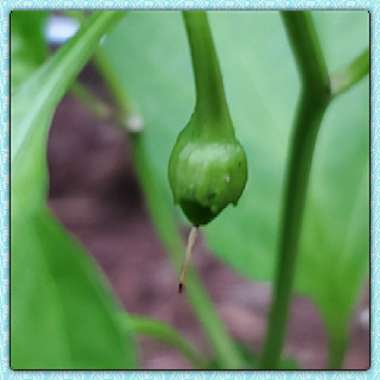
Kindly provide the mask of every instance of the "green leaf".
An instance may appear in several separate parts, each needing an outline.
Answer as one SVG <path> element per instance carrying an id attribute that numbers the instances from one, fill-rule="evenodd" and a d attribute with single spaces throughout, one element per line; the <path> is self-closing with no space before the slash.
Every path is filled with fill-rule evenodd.
<path id="1" fill-rule="evenodd" d="M 12 92 L 30 76 L 41 64 L 46 59 L 48 52 L 48 47 L 44 35 L 44 28 L 47 17 L 47 12 L 39 11 L 23 11 L 17 10 L 12 12 L 10 16 L 11 30 L 11 62 L 12 66 L 11 75 L 11 84 Z"/>
<path id="2" fill-rule="evenodd" d="M 204 229 L 208 245 L 223 261 L 248 278 L 267 281 L 273 277 L 284 174 L 290 130 L 300 89 L 295 63 L 278 14 L 271 12 L 210 12 L 210 21 L 223 74 L 227 98 L 237 135 L 247 153 L 249 166 L 248 183 L 237 208 L 229 207 L 212 223 Z M 329 109 L 323 122 L 314 160 L 306 212 L 296 284 L 297 290 L 310 296 L 317 304 L 328 326 L 338 317 L 342 324 L 346 323 L 368 268 L 368 100 L 368 77 L 351 90 L 335 100 Z M 180 15 L 176 12 L 131 12 L 127 22 L 121 23 L 107 39 L 104 48 L 109 64 L 119 78 L 119 82 L 144 118 L 146 148 L 155 171 L 160 179 L 159 188 L 170 196 L 167 178 L 167 163 L 177 135 L 189 120 L 195 99 L 189 52 Z M 345 66 L 368 46 L 368 12 L 313 12 L 330 72 Z M 122 40 L 124 49 L 119 48 Z"/>
<path id="3" fill-rule="evenodd" d="M 12 171 L 17 174 L 12 176 L 12 197 L 16 204 L 24 209 L 38 208 L 44 202 L 47 184 L 46 157 L 46 143 L 49 125 L 56 107 L 75 77 L 90 57 L 97 46 L 100 38 L 104 33 L 122 14 L 115 12 L 103 12 L 92 16 L 80 31 L 39 69 L 34 74 L 30 79 L 21 86 L 17 88 L 12 97 L 11 108 L 11 159 Z"/>
<path id="4" fill-rule="evenodd" d="M 130 336 L 124 332 L 115 314 L 121 310 L 107 289 L 97 269 L 81 248 L 67 233 L 46 209 L 47 172 L 46 149 L 48 131 L 55 108 L 69 86 L 96 48 L 101 37 L 123 15 L 116 12 L 105 12 L 92 15 L 84 27 L 48 61 L 32 74 L 28 80 L 17 88 L 12 95 L 11 116 L 11 167 L 12 173 L 11 196 L 11 253 L 11 366 L 15 369 L 29 369 L 130 368 L 135 366 L 134 343 Z M 16 57 L 12 62 L 11 70 L 19 64 Z"/>
<path id="5" fill-rule="evenodd" d="M 26 218 L 17 218 L 12 224 L 11 303 L 11 368 L 16 369 L 107 369 L 134 368 L 135 362 L 133 342 L 128 331 L 124 332 L 116 314 L 118 309 L 110 292 L 103 285 L 103 281 L 95 269 L 94 264 L 81 248 L 54 219 L 47 210 L 43 210 Z"/>

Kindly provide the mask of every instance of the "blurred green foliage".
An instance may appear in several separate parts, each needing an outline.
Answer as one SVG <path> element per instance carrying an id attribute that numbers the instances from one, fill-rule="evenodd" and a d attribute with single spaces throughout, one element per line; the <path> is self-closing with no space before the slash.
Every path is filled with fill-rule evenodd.
<path id="1" fill-rule="evenodd" d="M 11 56 L 12 60 L 11 77 L 11 85 L 12 91 L 27 78 L 31 75 L 34 70 L 37 69 L 46 58 L 48 53 L 48 47 L 44 37 L 44 27 L 49 13 L 41 11 L 29 12 L 31 11 L 15 11 L 11 13 Z"/>
<path id="2" fill-rule="evenodd" d="M 12 173 L 11 194 L 11 350 L 11 368 L 19 369 L 129 368 L 135 366 L 134 345 L 129 334 L 124 333 L 121 325 L 115 315 L 119 309 L 94 264 L 85 254 L 83 250 L 55 220 L 46 209 L 47 171 L 46 152 L 47 136 L 52 116 L 57 105 L 75 76 L 87 61 L 96 47 L 101 36 L 120 16 L 112 13 L 93 15 L 77 35 L 37 70 L 33 55 L 19 54 L 12 50 L 12 74 L 16 75 L 19 83 L 12 95 L 11 120 L 11 166 Z M 27 16 L 19 17 L 12 12 L 12 31 L 18 31 Z M 31 70 L 18 71 L 20 56 L 24 60 L 31 59 L 31 64 L 21 64 Z M 30 33 L 24 49 L 32 51 L 34 46 Z M 32 12 L 31 22 L 35 22 L 39 31 L 43 17 L 35 18 Z M 35 33 L 36 47 L 42 46 L 41 34 Z M 11 36 L 20 40 L 23 35 Z"/>
<path id="3" fill-rule="evenodd" d="M 248 278 L 270 282 L 273 277 L 281 199 L 289 136 L 299 93 L 299 82 L 295 65 L 278 12 L 209 12 L 211 25 L 225 82 L 225 89 L 237 135 L 247 152 L 249 164 L 248 184 L 237 207 L 229 207 L 212 223 L 203 229 L 210 249 L 226 263 Z M 369 244 L 369 158 L 369 86 L 367 78 L 351 90 L 333 101 L 323 121 L 315 153 L 302 235 L 301 251 L 296 280 L 296 289 L 312 298 L 319 308 L 330 335 L 338 334 L 340 338 L 346 334 L 351 313 L 368 270 Z M 168 158 L 177 135 L 190 118 L 195 98 L 190 58 L 180 12 L 132 12 L 107 39 L 103 48 L 108 61 L 119 79 L 121 88 L 127 93 L 145 120 L 144 136 L 149 157 L 160 180 L 163 191 L 169 192 L 166 175 Z M 367 47 L 369 39 L 368 12 L 312 12 L 330 72 L 347 64 Z"/>
<path id="4" fill-rule="evenodd" d="M 48 52 L 41 33 L 46 16 L 43 12 L 13 12 L 11 17 L 12 149 L 11 214 L 12 218 L 11 321 L 11 368 L 136 368 L 133 338 L 124 333 L 115 315 L 119 310 L 92 261 L 45 209 L 47 180 L 46 159 L 47 132 L 56 106 L 96 47 L 99 39 L 114 21 L 104 13 L 92 16 L 90 22 L 53 57 L 36 70 Z M 243 276 L 253 280 L 273 281 L 277 236 L 289 136 L 300 88 L 295 64 L 278 12 L 208 12 L 224 79 L 226 94 L 237 135 L 247 153 L 249 165 L 248 185 L 237 207 L 229 207 L 212 223 L 203 229 L 209 247 L 221 260 Z M 347 338 L 350 317 L 368 271 L 369 243 L 369 91 L 368 78 L 332 102 L 325 116 L 316 148 L 302 234 L 301 251 L 296 280 L 297 291 L 310 297 L 317 305 L 325 322 L 331 343 Z M 170 229 L 160 228 L 167 244 L 179 253 L 178 237 L 169 236 L 174 229 L 169 211 L 174 211 L 167 178 L 167 163 L 177 135 L 190 118 L 195 98 L 190 57 L 180 12 L 129 12 L 128 16 L 109 33 L 102 46 L 102 60 L 117 81 L 118 90 L 131 100 L 131 106 L 144 117 L 143 149 L 145 164 L 136 166 L 138 171 L 148 167 L 154 172 L 154 186 L 144 186 L 146 190 L 163 196 L 148 196 L 154 210 L 157 224 L 168 221 Z M 312 12 L 330 72 L 346 65 L 368 45 L 368 13 L 363 11 L 348 12 Z M 198 287 L 193 298 L 194 304 L 203 290 Z M 206 313 L 198 312 L 198 316 L 214 316 L 210 308 Z M 207 297 L 203 307 L 209 308 Z"/>
<path id="5" fill-rule="evenodd" d="M 11 368 L 16 369 L 97 369 L 130 368 L 135 365 L 133 342 L 129 339 L 130 331 L 123 332 L 116 315 L 117 308 L 112 294 L 103 284 L 104 280 L 99 274 L 93 262 L 83 250 L 54 219 L 47 210 L 42 210 L 29 217 L 14 217 L 12 221 L 13 234 L 12 245 L 12 278 L 11 353 Z"/>

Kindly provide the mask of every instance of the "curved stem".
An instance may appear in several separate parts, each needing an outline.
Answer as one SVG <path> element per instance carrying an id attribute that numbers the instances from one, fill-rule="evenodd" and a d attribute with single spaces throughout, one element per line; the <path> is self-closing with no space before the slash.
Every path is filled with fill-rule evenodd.
<path id="1" fill-rule="evenodd" d="M 224 90 L 223 81 L 215 48 L 212 37 L 206 13 L 201 11 L 186 11 L 182 13 L 185 26 L 190 47 L 196 91 L 196 99 L 195 114 L 203 119 L 217 121 L 225 121 L 218 124 L 218 128 L 231 128 L 229 112 Z"/>
<path id="2" fill-rule="evenodd" d="M 140 316 L 127 314 L 129 315 L 122 317 L 126 319 L 128 328 L 131 328 L 136 334 L 145 336 L 156 339 L 178 350 L 197 368 L 204 368 L 206 363 L 204 359 L 191 343 L 186 340 L 182 335 L 169 325 L 164 322 Z"/>
<path id="3" fill-rule="evenodd" d="M 329 80 L 326 66 L 310 14 L 303 12 L 283 12 L 282 16 L 286 30 L 296 61 L 302 84 L 302 92 L 295 118 L 287 168 L 278 249 L 278 261 L 268 326 L 263 350 L 260 363 L 261 368 L 277 368 L 286 335 L 286 330 L 293 285 L 302 219 L 315 143 L 323 115 L 331 98 L 329 87 Z"/>
<path id="4" fill-rule="evenodd" d="M 358 56 L 347 66 L 339 70 L 331 75 L 331 87 L 333 96 L 339 95 L 351 88 L 355 84 L 368 74 L 369 70 L 369 49 L 367 48 Z"/>

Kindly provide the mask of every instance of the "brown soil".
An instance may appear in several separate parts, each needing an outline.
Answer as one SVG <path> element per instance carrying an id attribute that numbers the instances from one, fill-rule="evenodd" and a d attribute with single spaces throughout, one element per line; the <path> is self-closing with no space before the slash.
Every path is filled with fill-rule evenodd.
<path id="1" fill-rule="evenodd" d="M 50 172 L 50 206 L 61 221 L 83 244 L 100 266 L 126 310 L 162 320 L 174 326 L 205 352 L 210 352 L 200 326 L 184 296 L 177 294 L 176 275 L 168 260 L 152 225 L 144 205 L 144 200 L 135 177 L 129 156 L 127 139 L 124 133 L 108 123 L 99 121 L 72 96 L 68 95 L 62 102 L 55 116 L 49 142 L 48 152 Z M 196 246 L 195 261 L 205 285 L 221 317 L 234 337 L 257 351 L 260 347 L 263 338 L 270 295 L 270 288 L 268 284 L 248 282 L 208 252 L 200 241 Z M 292 305 L 289 334 L 285 351 L 296 358 L 301 367 L 313 369 L 324 368 L 326 361 L 326 336 L 320 319 L 313 305 L 306 298 L 296 297 Z M 145 369 L 171 369 L 190 368 L 189 363 L 173 349 L 147 338 L 139 338 L 141 367 Z M 359 320 L 359 316 L 368 306 L 368 288 L 366 290 L 353 322 L 351 345 L 346 357 L 345 368 L 364 369 L 369 365 L 369 333 L 367 325 Z M 82 79 L 93 86 L 100 94 L 104 92 L 90 67 L 82 75 Z"/>

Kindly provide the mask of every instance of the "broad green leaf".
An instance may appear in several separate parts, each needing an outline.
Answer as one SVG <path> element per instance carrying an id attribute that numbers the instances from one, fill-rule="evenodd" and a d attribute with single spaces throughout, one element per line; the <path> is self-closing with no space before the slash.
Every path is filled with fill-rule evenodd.
<path id="1" fill-rule="evenodd" d="M 248 278 L 267 281 L 273 278 L 285 166 L 291 126 L 300 89 L 295 63 L 278 12 L 210 12 L 210 20 L 224 76 L 226 93 L 238 137 L 246 149 L 249 162 L 249 177 L 247 186 L 237 208 L 229 207 L 204 230 L 209 247 L 226 263 Z M 319 307 L 328 326 L 338 314 L 341 323 L 345 324 L 368 268 L 368 119 L 368 77 L 331 104 L 323 122 L 315 156 L 302 240 L 296 283 L 297 290 L 312 297 Z M 171 149 L 179 132 L 189 120 L 194 104 L 194 86 L 189 52 L 180 13 L 176 12 L 131 12 L 127 22 L 121 23 L 105 42 L 104 49 L 110 65 L 119 79 L 120 88 L 134 101 L 134 105 L 144 117 L 146 146 L 154 169 L 161 180 L 160 189 L 170 195 L 167 179 L 167 164 Z M 368 12 L 315 12 L 314 15 L 330 71 L 347 64 L 368 45 Z M 122 40 L 124 49 L 119 48 Z"/>
<path id="2" fill-rule="evenodd" d="M 135 365 L 133 340 L 123 330 L 115 316 L 119 309 L 112 296 L 106 289 L 97 269 L 82 250 L 46 210 L 47 167 L 46 158 L 46 146 L 48 130 L 55 108 L 69 86 L 97 46 L 100 38 L 122 15 L 115 12 L 104 12 L 92 16 L 82 29 L 48 61 L 32 74 L 26 82 L 16 88 L 11 100 L 11 158 L 12 184 L 11 223 L 12 227 L 11 244 L 11 320 L 11 366 L 16 369 L 55 368 L 131 368 Z M 17 62 L 16 57 L 12 62 L 12 71 Z"/>
<path id="3" fill-rule="evenodd" d="M 26 218 L 18 218 L 13 222 L 12 239 L 11 286 L 11 368 L 16 369 L 106 369 L 135 368 L 133 341 L 127 331 L 123 331 L 121 324 L 117 317 L 117 308 L 110 292 L 102 284 L 103 280 L 94 268 L 94 264 L 81 248 L 54 219 L 47 210 L 42 210 Z"/>
<path id="4" fill-rule="evenodd" d="M 48 129 L 54 110 L 75 77 L 97 47 L 99 39 L 105 32 L 122 14 L 115 12 L 104 12 L 93 15 L 79 32 L 39 69 L 35 72 L 33 76 L 21 86 L 17 88 L 12 97 L 11 104 L 11 159 L 12 171 L 16 174 L 12 176 L 12 197 L 16 205 L 25 210 L 41 206 L 45 200 L 47 182 L 46 159 L 46 144 Z"/>
<path id="5" fill-rule="evenodd" d="M 46 59 L 48 52 L 47 44 L 44 38 L 44 28 L 47 17 L 47 12 L 39 11 L 25 11 L 17 10 L 12 12 L 10 16 L 11 28 L 11 63 L 12 67 L 11 74 L 11 84 L 12 92 L 30 76 L 41 64 Z"/>

